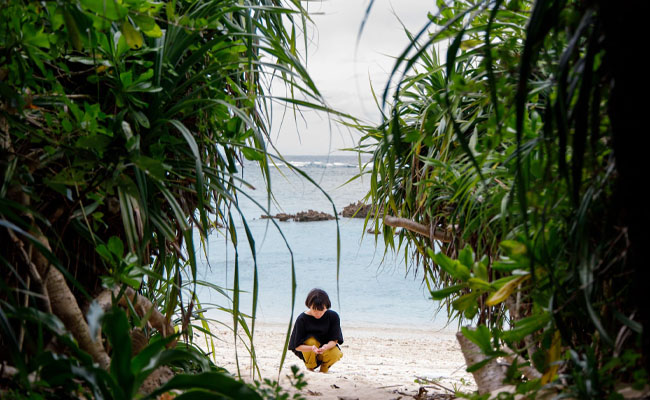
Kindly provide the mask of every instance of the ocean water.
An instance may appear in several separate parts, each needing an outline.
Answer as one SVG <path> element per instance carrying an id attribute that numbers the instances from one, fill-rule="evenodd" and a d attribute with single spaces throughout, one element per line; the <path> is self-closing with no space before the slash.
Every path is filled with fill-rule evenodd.
<path id="1" fill-rule="evenodd" d="M 291 259 L 292 254 L 297 284 L 294 318 L 305 309 L 304 300 L 309 291 L 316 286 L 327 291 L 332 301 L 332 308 L 340 314 L 344 326 L 379 326 L 384 327 L 407 326 L 442 329 L 447 321 L 445 312 L 437 313 L 438 304 L 431 299 L 422 278 L 422 272 L 406 266 L 403 254 L 384 253 L 382 238 L 377 245 L 373 234 L 364 234 L 364 219 L 339 218 L 339 227 L 341 248 L 340 267 L 337 275 L 337 226 L 335 221 L 303 222 L 278 222 L 281 232 L 267 219 L 259 218 L 264 212 L 253 202 L 242 198 L 240 205 L 254 239 L 259 287 L 257 317 L 259 321 L 273 323 L 288 323 L 291 317 L 291 284 L 292 280 Z M 239 289 L 247 292 L 240 295 L 240 312 L 251 314 L 254 264 L 250 246 L 247 241 L 243 221 L 235 223 L 239 243 L 237 254 L 223 232 L 215 232 L 209 236 L 206 247 L 197 251 L 199 279 L 224 288 L 233 288 L 235 276 L 234 265 L 237 257 Z M 354 156 L 296 156 L 287 158 L 294 166 L 299 167 L 330 195 L 338 213 L 347 205 L 362 199 L 368 191 L 369 181 L 367 176 L 346 183 L 359 173 L 359 160 Z M 271 183 L 274 196 L 271 215 L 279 212 L 294 213 L 310 209 L 334 214 L 332 204 L 317 187 L 280 163 L 271 173 Z M 257 190 L 247 192 L 257 201 L 266 207 L 267 197 L 261 173 L 252 165 L 244 165 L 242 177 Z M 198 290 L 202 305 L 215 304 L 228 308 L 232 306 L 223 294 L 204 288 Z M 208 315 L 216 319 L 227 320 L 226 315 L 213 309 Z"/>

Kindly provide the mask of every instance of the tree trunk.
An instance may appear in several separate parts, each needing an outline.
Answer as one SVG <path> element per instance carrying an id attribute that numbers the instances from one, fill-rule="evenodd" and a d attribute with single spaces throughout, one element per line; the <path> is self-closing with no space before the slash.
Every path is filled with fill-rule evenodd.
<path id="1" fill-rule="evenodd" d="M 497 362 L 495 358 L 476 371 L 472 372 L 473 376 L 478 388 L 479 394 L 484 394 L 489 393 L 498 389 L 504 387 L 504 381 L 506 377 L 502 367 Z M 459 343 L 468 367 L 484 360 L 487 358 L 476 344 L 475 344 L 463 335 L 462 332 L 457 332 L 456 336 Z"/>
<path id="2" fill-rule="evenodd" d="M 636 74 L 630 72 L 630 57 L 638 48 L 637 38 L 645 36 L 646 17 L 649 6 L 646 1 L 638 0 L 615 2 L 601 0 L 599 3 L 603 17 L 605 36 L 604 44 L 607 54 L 607 62 L 611 64 L 611 95 L 609 103 L 609 115 L 611 122 L 614 153 L 617 173 L 616 201 L 613 208 L 619 210 L 628 233 L 629 247 L 627 251 L 626 266 L 634 275 L 630 278 L 633 289 L 632 298 L 636 299 L 638 306 L 638 320 L 643 326 L 642 341 L 646 368 L 650 370 L 650 308 L 642 305 L 642 301 L 647 295 L 647 284 L 650 279 L 650 270 L 647 266 L 646 246 L 650 241 L 650 231 L 646 228 L 650 223 L 650 210 L 647 205 L 647 197 L 641 194 L 647 174 L 648 167 L 647 158 L 647 101 L 639 101 L 637 95 L 644 93 L 645 80 L 640 80 Z"/>
<path id="3" fill-rule="evenodd" d="M 36 267 L 40 275 L 44 279 L 53 313 L 62 321 L 68 331 L 70 331 L 79 344 L 80 348 L 89 353 L 93 358 L 102 368 L 107 369 L 110 364 L 110 359 L 105 350 L 100 340 L 91 337 L 89 328 L 81 310 L 63 275 L 59 270 L 52 266 L 46 257 L 35 249 L 32 253 L 32 261 Z M 51 251 L 48 239 L 44 236 L 39 228 L 35 226 L 32 233 L 48 251 Z"/>
<path id="4" fill-rule="evenodd" d="M 172 325 L 150 300 L 143 296 L 138 295 L 136 291 L 129 287 L 124 290 L 124 295 L 118 301 L 119 305 L 128 310 L 129 308 L 127 301 L 127 297 L 140 318 L 149 315 L 148 323 L 154 328 L 158 330 L 164 338 L 175 333 Z M 98 295 L 96 300 L 103 310 L 107 310 L 112 306 L 112 296 L 117 296 L 120 291 L 120 287 L 112 291 L 106 289 Z M 177 341 L 172 341 L 166 346 L 169 348 L 175 345 Z"/>

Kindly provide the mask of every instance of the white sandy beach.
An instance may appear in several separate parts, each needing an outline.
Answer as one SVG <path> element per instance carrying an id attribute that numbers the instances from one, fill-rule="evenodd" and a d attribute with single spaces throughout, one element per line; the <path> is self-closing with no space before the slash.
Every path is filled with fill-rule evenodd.
<path id="1" fill-rule="evenodd" d="M 280 383 L 285 389 L 290 387 L 285 376 L 291 372 L 290 365 L 299 365 L 308 383 L 301 393 L 308 399 L 337 400 L 341 398 L 350 399 L 395 399 L 417 394 L 421 385 L 430 393 L 451 393 L 443 388 L 468 392 L 476 390 L 472 375 L 467 373 L 463 356 L 453 332 L 395 327 L 378 328 L 346 326 L 342 325 L 345 343 L 341 347 L 344 357 L 326 374 L 308 371 L 294 353 L 288 352 L 282 371 Z M 263 378 L 277 379 L 287 325 L 257 323 L 255 330 L 255 346 L 258 364 Z M 215 326 L 212 331 L 224 341 L 216 343 L 216 363 L 233 373 L 237 371 L 232 333 L 225 327 Z M 238 353 L 242 377 L 248 381 L 251 377 L 251 363 L 248 353 L 240 342 Z M 414 382 L 419 377 L 435 382 L 421 384 Z M 205 340 L 200 338 L 195 341 L 205 347 Z"/>

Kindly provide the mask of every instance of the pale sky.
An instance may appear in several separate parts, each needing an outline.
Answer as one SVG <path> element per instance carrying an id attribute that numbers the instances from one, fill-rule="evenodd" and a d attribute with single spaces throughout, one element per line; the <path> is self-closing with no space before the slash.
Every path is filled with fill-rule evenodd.
<path id="1" fill-rule="evenodd" d="M 409 44 L 400 21 L 415 35 L 428 22 L 427 13 L 436 10 L 434 1 L 402 0 L 376 0 L 355 54 L 355 49 L 359 28 L 368 5 L 368 0 L 325 0 L 309 2 L 309 10 L 315 25 L 308 34 L 310 43 L 308 50 L 307 69 L 330 107 L 347 113 L 367 121 L 379 122 L 381 114 L 374 101 L 370 87 L 371 80 L 377 96 L 381 97 L 389 74 L 394 64 L 394 60 Z M 347 147 L 352 147 L 358 140 L 361 134 L 329 121 L 326 114 L 309 111 L 300 116 L 296 127 L 292 111 L 287 113 L 281 126 L 280 119 L 283 110 L 274 106 L 273 141 L 283 155 L 308 155 L 347 154 L 336 150 Z M 285 96 L 284 91 L 272 95 Z"/>

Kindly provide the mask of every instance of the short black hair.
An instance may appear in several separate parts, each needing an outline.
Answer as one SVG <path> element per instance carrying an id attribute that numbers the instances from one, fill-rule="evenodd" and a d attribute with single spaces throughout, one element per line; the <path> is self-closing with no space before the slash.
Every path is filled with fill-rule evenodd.
<path id="1" fill-rule="evenodd" d="M 321 289 L 315 288 L 309 292 L 306 299 L 305 304 L 308 308 L 313 308 L 320 311 L 324 309 L 331 309 L 331 303 L 329 297 L 325 291 Z"/>

